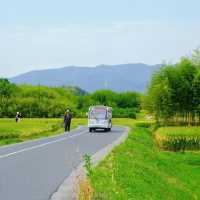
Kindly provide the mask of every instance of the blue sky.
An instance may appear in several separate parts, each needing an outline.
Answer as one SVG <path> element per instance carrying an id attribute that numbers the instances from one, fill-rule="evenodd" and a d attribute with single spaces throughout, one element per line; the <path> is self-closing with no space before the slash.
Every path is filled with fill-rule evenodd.
<path id="1" fill-rule="evenodd" d="M 0 76 L 4 76 L 9 77 L 26 71 L 74 65 L 91 66 L 101 64 L 112 64 L 142 62 L 149 64 L 156 64 L 164 61 L 175 62 L 183 55 L 188 55 L 195 48 L 200 47 L 200 1 L 196 0 L 100 0 L 59 0 L 55 1 L 39 0 L 30 0 L 6 1 L 0 0 Z"/>

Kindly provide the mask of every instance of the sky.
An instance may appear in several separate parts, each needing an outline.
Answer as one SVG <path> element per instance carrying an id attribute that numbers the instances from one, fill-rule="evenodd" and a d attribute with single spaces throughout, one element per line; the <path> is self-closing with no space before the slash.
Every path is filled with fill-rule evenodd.
<path id="1" fill-rule="evenodd" d="M 192 51 L 200 46 L 200 0 L 96 0 L 5 0 L 0 0 L 0 77 L 10 77 L 33 70 L 37 70 L 51 68 L 55 68 L 73 65 L 84 66 L 93 66 L 101 64 L 143 63 L 150 64 L 159 64 L 163 62 L 177 62 L 181 56 L 189 55 Z"/>

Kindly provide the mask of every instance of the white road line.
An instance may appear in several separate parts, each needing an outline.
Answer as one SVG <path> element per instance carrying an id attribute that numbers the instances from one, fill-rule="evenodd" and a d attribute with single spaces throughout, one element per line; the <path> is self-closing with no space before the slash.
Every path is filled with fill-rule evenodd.
<path id="1" fill-rule="evenodd" d="M 49 142 L 39 145 L 38 145 L 31 147 L 25 148 L 18 151 L 7 154 L 0 156 L 0 159 L 6 158 L 20 153 L 28 151 L 39 148 L 46 146 L 50 144 L 56 143 L 59 142 L 66 140 L 70 138 L 73 138 L 84 134 L 89 131 L 85 130 L 79 133 L 80 134 L 73 135 L 63 138 L 59 139 Z"/>

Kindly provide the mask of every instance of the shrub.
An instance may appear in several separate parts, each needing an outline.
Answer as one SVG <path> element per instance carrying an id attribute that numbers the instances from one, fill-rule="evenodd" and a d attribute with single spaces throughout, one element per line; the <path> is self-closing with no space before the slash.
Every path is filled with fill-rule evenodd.
<path id="1" fill-rule="evenodd" d="M 151 122 L 137 122 L 136 124 L 138 127 L 149 128 L 154 124 Z"/>
<path id="2" fill-rule="evenodd" d="M 116 118 L 129 118 L 136 119 L 136 111 L 134 109 L 130 108 L 122 109 L 124 108 L 113 108 L 113 117 Z"/>

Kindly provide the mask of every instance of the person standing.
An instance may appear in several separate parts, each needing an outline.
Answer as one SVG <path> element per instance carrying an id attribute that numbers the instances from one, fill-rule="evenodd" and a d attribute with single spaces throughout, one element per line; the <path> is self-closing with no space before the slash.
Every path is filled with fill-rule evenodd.
<path id="1" fill-rule="evenodd" d="M 20 113 L 18 111 L 15 118 L 16 122 L 19 122 L 20 120 Z"/>
<path id="2" fill-rule="evenodd" d="M 66 131 L 70 132 L 71 121 L 72 119 L 72 115 L 69 109 L 65 112 L 64 119 L 64 124 L 65 132 L 68 132 Z"/>

